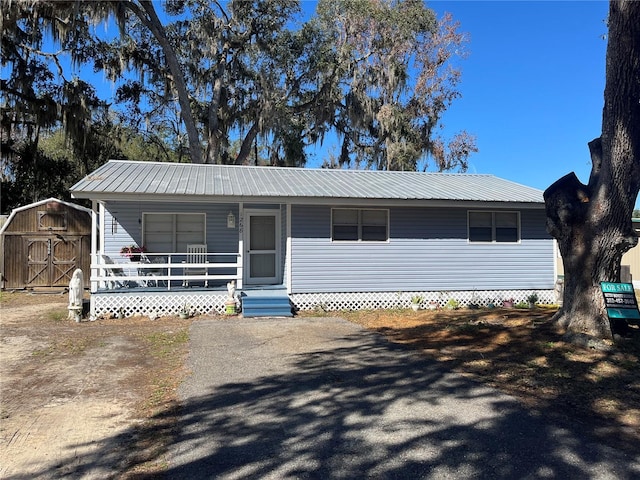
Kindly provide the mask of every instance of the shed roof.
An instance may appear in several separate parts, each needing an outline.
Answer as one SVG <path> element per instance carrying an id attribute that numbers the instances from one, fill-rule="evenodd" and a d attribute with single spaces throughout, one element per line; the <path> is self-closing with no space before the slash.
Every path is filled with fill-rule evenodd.
<path id="1" fill-rule="evenodd" d="M 96 200 L 159 199 L 193 201 L 226 201 L 233 199 L 240 201 L 295 201 L 309 203 L 343 200 L 372 201 L 409 201 L 516 202 L 538 207 L 543 204 L 543 191 L 486 174 L 437 173 L 269 167 L 214 165 L 144 162 L 111 160 L 73 186 L 71 191 L 74 198 L 90 198 Z"/>

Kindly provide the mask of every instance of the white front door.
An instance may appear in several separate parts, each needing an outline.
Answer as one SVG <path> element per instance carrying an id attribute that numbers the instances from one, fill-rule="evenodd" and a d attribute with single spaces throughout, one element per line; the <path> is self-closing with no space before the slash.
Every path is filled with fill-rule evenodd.
<path id="1" fill-rule="evenodd" d="M 245 234 L 244 243 L 246 250 L 244 269 L 246 273 L 245 284 L 276 284 L 280 282 L 280 214 L 279 210 L 259 210 L 245 210 Z"/>

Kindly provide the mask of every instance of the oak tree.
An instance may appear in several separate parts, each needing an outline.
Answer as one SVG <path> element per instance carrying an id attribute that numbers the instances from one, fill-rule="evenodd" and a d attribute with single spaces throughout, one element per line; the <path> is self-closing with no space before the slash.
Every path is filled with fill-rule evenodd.
<path id="1" fill-rule="evenodd" d="M 620 282 L 621 259 L 624 253 L 637 244 L 638 239 L 632 227 L 632 212 L 640 187 L 640 2 L 629 0 L 611 0 L 608 21 L 608 43 L 606 53 L 606 78 L 601 136 L 589 143 L 592 166 L 589 181 L 585 184 L 581 183 L 573 172 L 553 183 L 544 193 L 548 232 L 557 239 L 565 270 L 563 305 L 555 317 L 556 323 L 570 333 L 585 334 L 603 339 L 613 338 L 599 282 Z"/>

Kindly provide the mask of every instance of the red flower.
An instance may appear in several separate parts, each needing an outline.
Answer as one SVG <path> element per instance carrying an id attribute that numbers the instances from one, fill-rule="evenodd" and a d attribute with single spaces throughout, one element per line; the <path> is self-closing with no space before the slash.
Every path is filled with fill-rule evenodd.
<path id="1" fill-rule="evenodd" d="M 131 258 L 134 255 L 138 255 L 147 251 L 145 247 L 144 246 L 140 247 L 136 245 L 128 245 L 130 246 L 125 246 L 121 248 L 120 253 L 123 257 Z"/>

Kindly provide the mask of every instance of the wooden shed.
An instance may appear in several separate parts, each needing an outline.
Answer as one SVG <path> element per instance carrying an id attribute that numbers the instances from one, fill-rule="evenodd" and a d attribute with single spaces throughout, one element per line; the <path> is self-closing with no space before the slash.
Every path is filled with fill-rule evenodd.
<path id="1" fill-rule="evenodd" d="M 4 289 L 63 287 L 68 286 L 73 273 L 78 267 L 85 272 L 85 286 L 89 286 L 91 235 L 91 211 L 84 207 L 52 198 L 14 209 L 0 231 L 0 287 Z"/>

